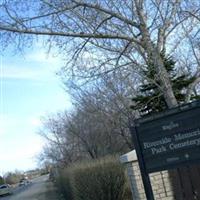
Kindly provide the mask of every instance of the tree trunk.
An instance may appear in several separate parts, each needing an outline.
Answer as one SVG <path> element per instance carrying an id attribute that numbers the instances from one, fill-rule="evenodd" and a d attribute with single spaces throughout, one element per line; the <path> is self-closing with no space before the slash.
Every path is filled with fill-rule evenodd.
<path id="1" fill-rule="evenodd" d="M 159 52 L 156 52 L 156 50 L 153 50 L 153 60 L 154 66 L 158 66 L 156 68 L 158 79 L 161 85 L 160 85 L 162 92 L 164 96 L 164 98 L 168 107 L 168 108 L 172 108 L 178 106 L 178 104 L 173 91 L 171 83 L 168 72 L 167 71 L 164 66 L 164 64 L 160 56 Z"/>
<path id="2" fill-rule="evenodd" d="M 197 168 L 194 166 L 190 166 L 186 167 L 182 167 L 172 170 L 169 171 L 171 182 L 172 187 L 174 192 L 174 199 L 179 200 L 193 200 L 200 199 L 200 190 L 199 171 L 195 169 Z M 165 100 L 167 104 L 168 108 L 172 108 L 178 106 L 178 104 L 174 94 L 168 74 L 159 55 L 155 53 L 153 56 L 153 60 L 156 67 L 157 65 L 157 72 L 159 77 L 158 77 L 161 84 L 161 89 L 163 93 Z"/>
<path id="3" fill-rule="evenodd" d="M 174 194 L 174 199 L 179 200 L 195 200 L 200 199 L 200 195 L 199 172 L 195 166 L 189 166 L 187 167 L 182 167 L 172 170 L 169 171 L 170 179 Z M 178 106 L 178 103 L 175 97 L 172 87 L 170 79 L 161 57 L 160 58 L 160 53 L 158 50 L 150 40 L 150 36 L 147 34 L 148 35 L 143 35 L 143 37 L 148 55 L 148 57 L 154 65 L 156 67 L 157 79 L 160 83 L 160 89 L 164 96 L 164 98 L 169 109 Z"/>

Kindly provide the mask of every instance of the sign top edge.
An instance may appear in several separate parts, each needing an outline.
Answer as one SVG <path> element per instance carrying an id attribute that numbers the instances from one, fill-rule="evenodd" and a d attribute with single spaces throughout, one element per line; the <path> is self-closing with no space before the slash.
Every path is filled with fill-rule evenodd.
<path id="1" fill-rule="evenodd" d="M 137 126 L 143 123 L 148 122 L 162 118 L 175 114 L 179 113 L 183 111 L 187 111 L 192 109 L 200 107 L 200 100 L 196 100 L 198 101 L 194 101 L 190 103 L 184 104 L 181 105 L 170 109 L 168 109 L 162 112 L 154 114 L 147 116 L 145 116 L 141 118 L 136 119 L 135 122 L 136 126 Z"/>

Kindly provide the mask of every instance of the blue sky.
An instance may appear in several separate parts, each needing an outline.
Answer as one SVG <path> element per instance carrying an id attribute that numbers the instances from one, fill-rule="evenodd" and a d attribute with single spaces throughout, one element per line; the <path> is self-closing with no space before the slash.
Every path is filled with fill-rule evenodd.
<path id="1" fill-rule="evenodd" d="M 44 144 L 43 140 L 37 133 L 41 126 L 41 117 L 51 113 L 54 113 L 66 109 L 70 109 L 70 99 L 64 90 L 61 82 L 55 73 L 63 64 L 59 58 L 46 54 L 44 49 L 38 43 L 32 50 L 28 49 L 25 53 L 16 55 L 8 49 L 0 55 L 0 70 L 1 87 L 0 112 L 0 174 L 17 169 L 22 170 L 32 169 L 37 166 L 37 163 L 35 157 L 41 150 Z"/>

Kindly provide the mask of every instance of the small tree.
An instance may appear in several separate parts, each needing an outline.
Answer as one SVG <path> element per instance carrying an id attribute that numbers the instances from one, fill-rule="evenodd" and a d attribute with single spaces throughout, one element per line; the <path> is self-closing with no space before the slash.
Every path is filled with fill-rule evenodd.
<path id="1" fill-rule="evenodd" d="M 19 182 L 22 177 L 23 179 L 23 174 L 21 172 L 15 171 L 17 172 L 8 172 L 5 176 L 5 182 L 9 184 L 15 184 Z"/>
<path id="2" fill-rule="evenodd" d="M 158 75 L 156 73 L 155 67 L 151 61 L 150 61 L 148 66 L 147 67 L 143 72 L 146 78 L 143 85 L 141 85 L 139 91 L 141 93 L 132 99 L 134 104 L 134 105 L 131 106 L 132 109 L 136 109 L 140 111 L 142 116 L 143 115 L 159 112 L 166 110 L 168 107 L 164 98 L 163 92 L 161 92 L 162 90 L 160 87 L 160 82 L 157 78 Z M 176 98 L 179 104 L 183 103 L 185 102 L 186 94 L 185 92 L 191 83 L 194 82 L 195 78 L 194 76 L 190 76 L 190 74 L 186 73 L 178 74 L 176 69 L 175 66 L 176 63 L 172 57 L 168 56 L 166 56 L 164 50 L 162 53 L 161 51 L 161 56 L 164 62 L 164 65 L 169 75 L 172 85 L 173 90 Z M 200 96 L 194 93 L 191 97 L 192 100 L 196 99 L 200 99 Z"/>

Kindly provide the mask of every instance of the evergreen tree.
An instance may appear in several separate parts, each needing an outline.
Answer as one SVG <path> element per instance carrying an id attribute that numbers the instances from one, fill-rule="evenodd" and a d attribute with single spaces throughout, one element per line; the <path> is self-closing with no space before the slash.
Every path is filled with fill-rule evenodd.
<path id="1" fill-rule="evenodd" d="M 156 72 L 154 65 L 150 62 L 149 63 L 147 67 L 144 71 L 144 77 L 146 78 L 143 85 L 140 86 L 140 90 L 138 91 L 141 93 L 132 99 L 134 105 L 130 107 L 135 110 L 139 110 L 141 114 L 143 116 L 148 114 L 160 112 L 166 109 L 167 109 L 167 105 L 164 99 L 163 93 L 161 91 L 159 87 L 160 85 Z M 175 68 L 175 61 L 170 56 L 166 56 L 164 51 L 163 53 L 162 51 L 161 56 L 164 62 L 164 65 L 170 77 L 172 85 L 173 90 L 176 98 L 179 103 L 179 104 L 184 103 L 185 99 L 185 95 L 186 96 L 184 92 L 190 84 L 194 81 L 195 77 L 193 77 L 188 74 L 177 75 L 177 72 Z M 200 99 L 200 95 L 194 95 L 193 94 L 192 99 Z"/>

